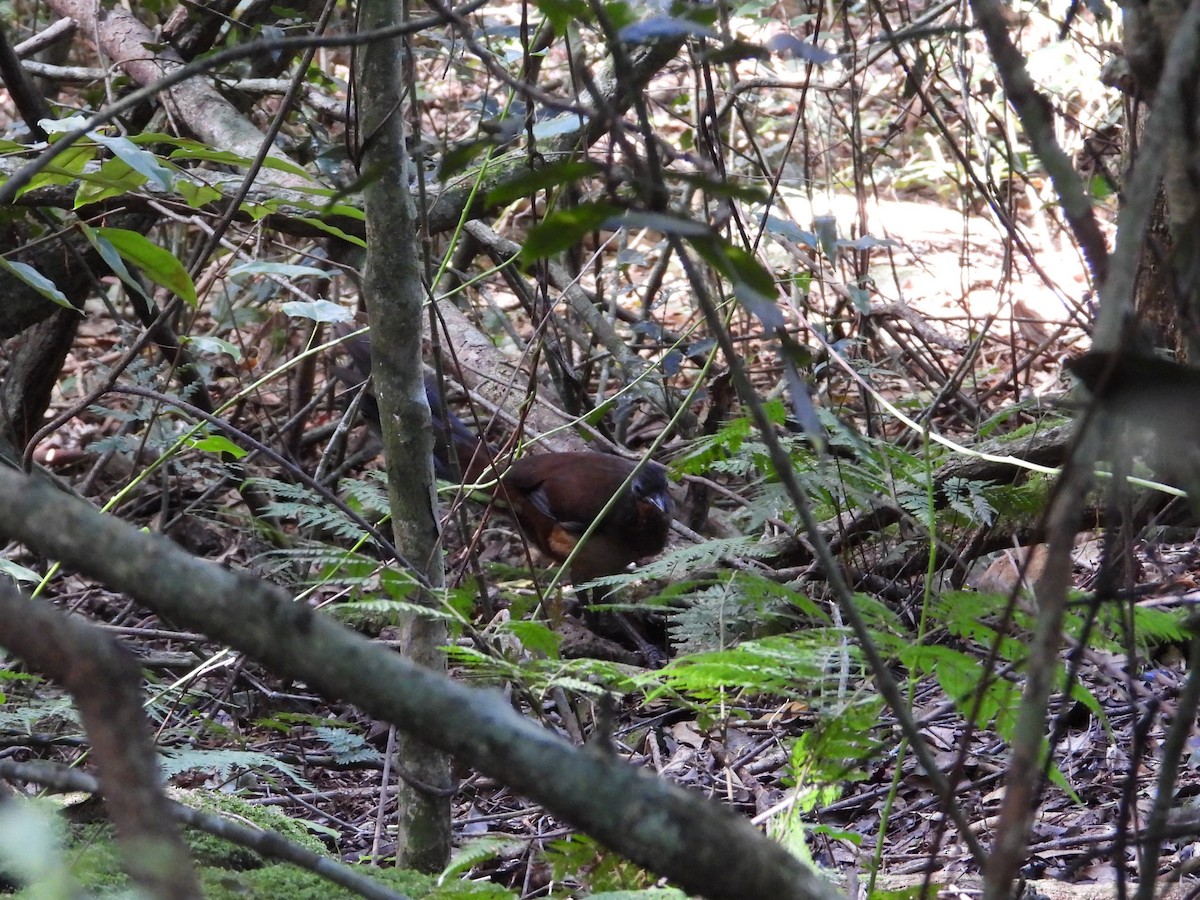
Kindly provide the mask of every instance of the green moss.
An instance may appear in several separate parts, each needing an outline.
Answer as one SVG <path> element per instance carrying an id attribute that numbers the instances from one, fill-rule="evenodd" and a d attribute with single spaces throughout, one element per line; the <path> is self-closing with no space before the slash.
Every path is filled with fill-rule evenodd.
<path id="1" fill-rule="evenodd" d="M 119 853 L 110 826 L 103 824 L 72 825 L 68 846 L 64 850 L 64 855 L 73 874 L 82 887 L 100 893 L 128 889 L 129 881 L 122 868 Z"/>
<path id="2" fill-rule="evenodd" d="M 306 870 L 284 863 L 267 864 L 255 853 L 193 829 L 186 829 L 185 833 L 205 896 L 211 900 L 275 900 L 338 900 L 360 896 Z M 120 855 L 110 827 L 104 824 L 74 825 L 62 854 L 80 886 L 95 897 L 128 898 L 132 885 L 121 867 Z M 434 877 L 405 870 L 361 867 L 367 876 L 414 900 L 512 900 L 513 894 L 497 885 L 455 880 L 439 887 Z M 293 828 L 280 829 L 292 837 L 298 827 L 306 845 L 315 840 L 301 827 L 292 822 Z M 40 895 L 36 890 L 27 888 L 12 896 L 26 898 Z M 219 805 L 228 809 L 226 796 Z M 279 815 L 272 810 L 268 816 L 273 819 Z"/>
<path id="3" fill-rule="evenodd" d="M 227 816 L 256 827 L 277 833 L 287 840 L 315 853 L 326 854 L 328 849 L 301 820 L 291 818 L 274 807 L 253 804 L 236 795 L 207 791 L 171 791 L 172 798 L 197 810 Z"/>
<path id="4" fill-rule="evenodd" d="M 247 897 L 268 900 L 278 897 L 282 900 L 351 900 L 359 895 L 331 883 L 309 872 L 285 865 L 274 865 L 253 871 L 233 874 L 207 870 L 202 873 L 204 891 L 208 900 L 242 900 Z M 414 900 L 512 900 L 513 894 L 495 884 L 452 881 L 440 887 L 436 886 L 436 878 L 411 871 L 392 869 L 371 869 L 368 874 L 373 879 Z"/>
<path id="5" fill-rule="evenodd" d="M 210 867 L 238 872 L 262 868 L 267 863 L 260 855 L 247 848 L 198 830 L 189 828 L 184 830 L 184 838 L 189 847 L 189 851 L 194 863 L 198 867 Z"/>

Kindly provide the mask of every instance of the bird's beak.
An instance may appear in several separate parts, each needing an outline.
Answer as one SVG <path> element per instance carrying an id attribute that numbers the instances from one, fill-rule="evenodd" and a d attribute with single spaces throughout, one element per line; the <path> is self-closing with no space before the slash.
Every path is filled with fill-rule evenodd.
<path id="1" fill-rule="evenodd" d="M 670 504 L 668 495 L 664 493 L 649 494 L 645 499 L 665 514 L 668 513 Z"/>

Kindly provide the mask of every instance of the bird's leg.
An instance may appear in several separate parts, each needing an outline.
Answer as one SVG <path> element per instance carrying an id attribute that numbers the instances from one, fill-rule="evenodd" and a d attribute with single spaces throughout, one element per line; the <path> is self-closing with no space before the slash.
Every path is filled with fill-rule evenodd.
<path id="1" fill-rule="evenodd" d="M 592 608 L 592 603 L 602 603 L 607 597 L 598 588 L 587 591 L 578 591 L 583 604 L 584 618 L 589 628 L 594 632 L 603 633 L 601 616 L 607 614 L 622 633 L 642 656 L 648 668 L 658 669 L 664 667 L 668 661 L 667 655 L 647 639 L 624 612 L 618 610 L 602 611 Z"/>
<path id="2" fill-rule="evenodd" d="M 618 611 L 613 613 L 620 628 L 633 643 L 635 647 L 644 659 L 648 668 L 657 669 L 663 668 L 668 662 L 668 656 L 644 636 L 623 612 Z"/>
<path id="3" fill-rule="evenodd" d="M 563 586 L 559 583 L 545 599 L 546 607 L 546 619 L 552 630 L 560 630 L 565 614 L 565 603 Z"/>

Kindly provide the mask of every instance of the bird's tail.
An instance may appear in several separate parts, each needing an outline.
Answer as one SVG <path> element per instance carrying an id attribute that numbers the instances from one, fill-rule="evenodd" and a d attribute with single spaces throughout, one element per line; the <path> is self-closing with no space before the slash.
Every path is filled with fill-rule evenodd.
<path id="1" fill-rule="evenodd" d="M 446 406 L 437 378 L 426 372 L 424 383 L 427 401 L 431 411 L 434 440 L 434 464 L 436 476 L 444 480 L 475 482 L 487 475 L 497 451 L 478 436 L 456 415 Z M 342 341 L 341 347 L 348 359 L 349 365 L 344 367 L 334 366 L 333 371 L 336 377 L 345 384 L 356 386 L 366 382 L 371 372 L 371 348 L 369 336 L 362 335 Z M 369 387 L 360 404 L 361 413 L 371 428 L 378 433 L 380 426 L 380 413 L 374 393 Z"/>
<path id="2" fill-rule="evenodd" d="M 456 415 L 446 407 L 436 376 L 427 372 L 424 381 L 427 400 L 430 407 L 434 436 L 434 458 L 435 474 L 444 480 L 472 483 L 494 476 L 492 469 L 497 453 L 496 449 L 477 435 Z M 457 471 L 452 461 L 457 460 Z"/>

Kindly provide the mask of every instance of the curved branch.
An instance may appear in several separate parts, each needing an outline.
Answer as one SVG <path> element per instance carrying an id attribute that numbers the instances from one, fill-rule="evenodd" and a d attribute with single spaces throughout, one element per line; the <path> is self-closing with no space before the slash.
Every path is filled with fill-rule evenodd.
<path id="1" fill-rule="evenodd" d="M 0 581 L 0 643 L 71 692 L 81 715 L 99 768 L 106 805 L 117 833 L 127 873 L 149 896 L 170 900 L 202 897 L 186 847 L 171 818 L 167 801 L 160 787 L 156 755 L 142 705 L 139 667 L 131 654 L 116 642 L 79 618 L 67 616 L 45 602 L 29 599 L 12 587 Z"/>
<path id="2" fill-rule="evenodd" d="M 387 720 L 534 799 L 616 851 L 702 896 L 732 900 L 834 900 L 838 893 L 818 875 L 733 812 L 598 752 L 576 750 L 560 737 L 515 713 L 498 691 L 466 688 L 415 664 L 345 628 L 258 579 L 193 558 L 166 538 L 148 535 L 17 473 L 0 469 L 0 532 L 101 580 L 183 626 L 196 628 L 268 664 L 274 671 L 302 680 L 326 697 L 350 699 L 369 714 Z"/>

